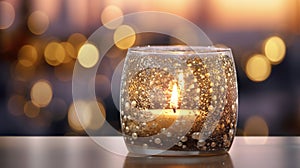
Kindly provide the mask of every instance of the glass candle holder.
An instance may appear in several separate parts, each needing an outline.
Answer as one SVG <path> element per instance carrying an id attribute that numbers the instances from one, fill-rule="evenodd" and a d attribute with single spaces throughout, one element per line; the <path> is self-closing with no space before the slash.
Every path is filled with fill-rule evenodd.
<path id="1" fill-rule="evenodd" d="M 146 47 L 135 47 L 128 50 L 124 65 L 121 82 L 120 105 L 122 131 L 127 148 L 130 153 L 148 155 L 213 155 L 225 153 L 229 150 L 232 144 L 236 130 L 238 98 L 236 72 L 231 50 L 228 48 L 204 47 L 176 46 L 148 46 Z"/>

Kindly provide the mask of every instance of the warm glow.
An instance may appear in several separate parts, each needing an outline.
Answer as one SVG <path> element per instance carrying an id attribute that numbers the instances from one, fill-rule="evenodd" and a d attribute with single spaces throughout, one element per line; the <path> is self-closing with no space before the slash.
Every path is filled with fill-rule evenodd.
<path id="1" fill-rule="evenodd" d="M 14 78 L 21 81 L 27 81 L 31 80 L 34 76 L 36 72 L 36 70 L 35 66 L 33 66 L 27 67 L 23 65 L 20 61 L 18 61 L 15 66 L 14 68 L 13 75 Z"/>
<path id="2" fill-rule="evenodd" d="M 258 82 L 266 80 L 269 76 L 271 72 L 271 65 L 268 59 L 263 55 L 260 55 L 258 54 L 253 56 L 247 61 L 245 70 L 246 70 L 247 77 L 253 81 Z"/>
<path id="3" fill-rule="evenodd" d="M 44 12 L 48 15 L 51 20 L 55 20 L 61 14 L 60 12 L 64 10 L 61 8 L 63 3 L 61 0 L 48 0 L 44 1 L 38 0 L 31 0 L 30 3 L 32 10 L 39 10 Z"/>
<path id="4" fill-rule="evenodd" d="M 286 25 L 287 19 L 291 17 L 291 9 L 288 2 L 284 0 L 221 0 L 214 0 L 206 2 L 208 3 L 205 7 L 207 13 L 208 19 L 212 27 L 220 29 L 236 30 L 241 31 L 241 29 L 250 30 L 256 29 L 263 30 L 265 29 L 270 30 L 274 30 L 276 24 L 276 30 L 286 28 L 287 24 Z"/>
<path id="5" fill-rule="evenodd" d="M 6 29 L 10 27 L 13 23 L 15 19 L 15 11 L 13 6 L 9 3 L 4 1 L 0 1 L 0 29 Z"/>
<path id="6" fill-rule="evenodd" d="M 35 106 L 39 107 L 43 107 L 47 106 L 50 102 L 52 98 L 53 95 L 52 88 L 49 83 L 50 82 L 43 80 L 39 80 L 41 81 L 36 82 L 31 89 L 31 94 L 30 92 L 32 102 Z"/>
<path id="7" fill-rule="evenodd" d="M 98 102 L 95 103 L 91 102 L 83 101 L 80 101 L 76 102 L 76 109 L 74 103 L 70 106 L 68 114 L 68 121 L 71 128 L 75 131 L 81 132 L 85 129 L 89 129 L 96 130 L 100 128 L 104 123 L 106 115 L 105 109 L 102 103 Z M 101 114 L 99 113 L 97 112 L 101 112 Z"/>
<path id="8" fill-rule="evenodd" d="M 67 42 L 69 42 L 73 47 L 75 51 L 75 54 L 73 55 L 71 50 L 73 49 L 70 49 L 71 53 L 70 56 L 75 59 L 77 58 L 77 54 L 79 50 L 86 41 L 87 39 L 83 34 L 79 33 L 74 33 L 68 38 Z"/>
<path id="9" fill-rule="evenodd" d="M 81 66 L 85 67 L 86 68 L 93 68 L 91 67 L 95 66 L 99 59 L 99 52 L 97 48 L 97 47 L 92 44 L 88 43 L 85 43 L 80 49 L 78 55 L 78 60 Z"/>
<path id="10" fill-rule="evenodd" d="M 89 24 L 88 24 L 91 17 L 90 14 L 92 12 L 90 6 L 94 6 L 97 1 L 95 1 L 92 3 L 89 1 L 84 0 L 80 0 L 75 2 L 73 1 L 67 1 L 65 2 L 66 6 L 65 5 L 66 10 L 64 10 L 64 12 L 66 15 L 66 16 L 68 19 L 69 24 L 76 27 L 81 30 L 82 30 L 88 27 Z"/>
<path id="11" fill-rule="evenodd" d="M 33 65 L 37 62 L 38 56 L 38 54 L 36 48 L 30 45 L 24 45 L 19 51 L 18 55 L 18 59 L 20 63 L 21 64 L 26 67 L 29 67 Z"/>
<path id="12" fill-rule="evenodd" d="M 135 32 L 133 28 L 127 25 L 121 25 L 115 30 L 114 35 L 114 42 L 117 47 L 124 50 L 130 48 L 135 43 L 136 37 Z"/>
<path id="13" fill-rule="evenodd" d="M 35 118 L 39 115 L 40 109 L 36 106 L 30 101 L 27 101 L 25 105 L 24 106 L 24 112 L 27 117 L 31 118 Z"/>
<path id="14" fill-rule="evenodd" d="M 244 128 L 244 135 L 247 136 L 268 136 L 269 132 L 269 129 L 267 124 L 265 120 L 262 118 L 258 116 L 251 116 L 246 122 Z"/>
<path id="15" fill-rule="evenodd" d="M 265 43 L 264 48 L 265 54 L 268 59 L 269 59 L 272 64 L 278 64 L 283 60 L 285 56 L 286 48 L 284 41 L 279 37 L 278 36 L 274 36 L 269 38 L 268 38 Z"/>
<path id="16" fill-rule="evenodd" d="M 174 84 L 173 86 L 171 98 L 170 105 L 170 107 L 174 109 L 178 108 L 178 98 L 179 94 L 178 93 L 177 84 Z"/>
<path id="17" fill-rule="evenodd" d="M 50 42 L 46 47 L 44 53 L 45 59 L 48 64 L 54 66 L 56 66 L 64 62 L 66 54 L 64 47 L 59 43 L 57 42 Z"/>
<path id="18" fill-rule="evenodd" d="M 81 124 L 76 113 L 75 107 L 74 103 L 69 107 L 68 114 L 68 122 L 70 126 L 73 130 L 78 132 L 82 132 L 84 129 Z M 81 114 L 80 112 L 82 111 L 80 110 L 81 111 L 77 110 L 79 111 L 77 112 Z"/>
<path id="19" fill-rule="evenodd" d="M 9 98 L 8 102 L 7 107 L 9 111 L 12 115 L 18 116 L 23 114 L 23 107 L 26 101 L 24 96 L 18 95 L 13 95 Z"/>
<path id="20" fill-rule="evenodd" d="M 64 60 L 63 63 L 69 63 L 72 59 L 76 59 L 77 55 L 76 57 L 76 53 L 74 47 L 71 43 L 67 42 L 61 42 L 60 44 L 64 47 L 66 55 Z"/>
<path id="21" fill-rule="evenodd" d="M 95 104 L 94 106 L 91 102 L 88 104 L 89 108 L 89 120 L 88 127 L 86 128 L 90 129 L 95 130 L 99 129 L 103 125 L 106 118 L 106 111 L 104 106 L 101 102 L 97 102 L 96 106 Z"/>
<path id="22" fill-rule="evenodd" d="M 40 11 L 35 11 L 29 16 L 27 24 L 28 27 L 31 32 L 36 35 L 40 35 L 44 33 L 48 28 L 50 21 L 48 17 L 44 12 Z"/>
<path id="23" fill-rule="evenodd" d="M 103 10 L 103 11 L 101 15 L 101 20 L 104 26 L 110 29 L 115 29 L 122 24 L 123 20 L 123 13 L 121 9 L 118 6 L 112 5 L 108 6 Z M 117 19 L 118 18 L 120 19 L 113 21 L 115 22 L 111 22 L 112 20 Z"/>

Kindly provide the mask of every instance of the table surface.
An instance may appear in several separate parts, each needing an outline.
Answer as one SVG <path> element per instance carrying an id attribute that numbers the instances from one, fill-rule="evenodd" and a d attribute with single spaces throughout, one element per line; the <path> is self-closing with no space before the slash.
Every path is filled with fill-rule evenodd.
<path id="1" fill-rule="evenodd" d="M 141 167 L 170 167 L 178 168 L 201 167 L 244 167 L 265 168 L 300 167 L 300 137 L 236 137 L 229 153 L 224 155 L 208 157 L 201 157 L 197 156 L 189 157 L 159 157 L 155 156 L 141 157 L 131 157 L 120 154 L 127 151 L 123 141 L 122 137 L 97 137 L 93 139 L 90 137 L 0 137 L 0 167 L 3 168 L 9 167 L 16 168 L 20 167 L 25 168 L 57 168 L 61 167 L 74 168 L 80 167 L 91 168 L 111 168 L 126 167 L 130 168 Z"/>

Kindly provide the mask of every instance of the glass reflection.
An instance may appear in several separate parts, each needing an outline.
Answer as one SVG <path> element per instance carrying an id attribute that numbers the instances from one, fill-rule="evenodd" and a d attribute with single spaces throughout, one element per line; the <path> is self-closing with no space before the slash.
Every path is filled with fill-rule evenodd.
<path id="1" fill-rule="evenodd" d="M 199 157 L 195 156 L 191 157 L 163 157 L 155 156 L 137 157 L 133 157 L 127 156 L 123 166 L 123 168 L 138 168 L 142 167 L 144 168 L 153 167 L 160 168 L 162 167 L 183 168 L 198 167 L 196 168 L 202 167 L 221 168 L 233 168 L 233 164 L 231 158 L 229 154 L 225 154 L 223 155 L 211 156 L 203 157 Z"/>

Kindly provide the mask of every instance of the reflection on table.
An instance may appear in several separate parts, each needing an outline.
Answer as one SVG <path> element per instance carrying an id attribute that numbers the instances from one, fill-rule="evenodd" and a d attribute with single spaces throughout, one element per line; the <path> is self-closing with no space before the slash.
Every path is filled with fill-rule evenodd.
<path id="1" fill-rule="evenodd" d="M 159 168 L 167 168 L 165 167 L 174 168 L 191 168 L 189 167 L 196 168 L 202 167 L 225 168 L 233 168 L 233 164 L 232 162 L 229 154 L 225 154 L 223 155 L 214 156 L 200 157 L 195 156 L 183 157 L 159 157 L 155 156 L 141 157 L 129 157 L 127 156 L 123 167 L 126 168 L 154 168 L 152 167 Z"/>
<path id="2" fill-rule="evenodd" d="M 75 168 L 79 167 L 98 168 L 117 168 L 122 167 L 126 168 L 145 167 L 170 167 L 175 168 L 204 167 L 220 167 L 224 168 L 239 167 L 270 167 L 274 168 L 289 167 L 299 167 L 300 163 L 300 137 L 236 137 L 233 146 L 228 154 L 206 157 L 191 156 L 187 157 L 166 157 L 158 156 L 136 157 L 130 157 L 126 155 L 117 154 L 116 149 L 123 152 L 126 150 L 122 137 L 96 137 L 105 140 L 106 146 L 101 146 L 89 137 L 0 137 L 0 168 L 15 168 L 19 167 L 26 168 L 48 168 L 58 167 Z"/>

